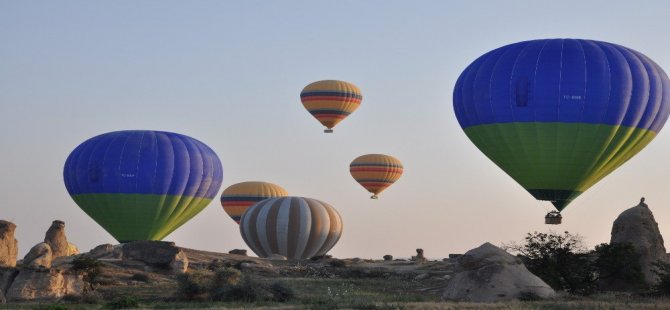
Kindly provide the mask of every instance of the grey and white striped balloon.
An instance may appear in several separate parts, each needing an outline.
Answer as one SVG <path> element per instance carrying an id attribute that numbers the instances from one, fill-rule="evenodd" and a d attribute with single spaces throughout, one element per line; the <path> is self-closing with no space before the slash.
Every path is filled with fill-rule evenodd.
<path id="1" fill-rule="evenodd" d="M 304 259 L 325 254 L 337 243 L 341 236 L 343 227 L 340 215 L 333 207 L 326 203 L 312 198 L 296 197 L 288 197 L 264 199 L 247 209 L 240 219 L 240 232 L 247 245 L 260 257 L 268 257 L 277 253 L 290 259 Z"/>

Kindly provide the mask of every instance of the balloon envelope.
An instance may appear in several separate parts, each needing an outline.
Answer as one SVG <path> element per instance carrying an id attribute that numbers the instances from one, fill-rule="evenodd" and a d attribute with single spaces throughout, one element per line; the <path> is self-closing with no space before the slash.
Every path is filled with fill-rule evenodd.
<path id="1" fill-rule="evenodd" d="M 462 72 L 455 86 L 453 97 L 455 114 L 465 133 L 479 149 L 537 199 L 551 201 L 558 210 L 565 208 L 571 201 L 632 157 L 648 144 L 662 128 L 669 115 L 670 84 L 667 76 L 659 66 L 643 54 L 622 46 L 605 42 L 573 39 L 548 39 L 520 42 L 495 49 L 478 58 Z"/>
<path id="2" fill-rule="evenodd" d="M 300 197 L 282 197 L 267 199 L 257 203 L 248 209 L 242 216 L 240 224 L 240 232 L 246 244 L 260 257 L 267 257 L 277 254 L 284 256 L 290 259 L 305 259 L 326 254 L 338 241 L 342 233 L 343 224 L 340 215 L 333 207 L 326 203 L 315 199 Z"/>
<path id="3" fill-rule="evenodd" d="M 288 196 L 288 192 L 283 188 L 278 185 L 267 182 L 255 181 L 248 181 L 234 184 L 225 189 L 221 196 L 221 203 L 224 210 L 235 222 L 239 224 L 241 216 L 249 207 L 258 202 L 270 198 Z"/>
<path id="4" fill-rule="evenodd" d="M 377 198 L 377 195 L 386 189 L 400 178 L 404 169 L 402 163 L 396 158 L 392 156 L 381 154 L 366 154 L 358 157 L 351 162 L 350 167 L 350 172 L 352 176 L 356 181 L 373 195 L 371 198 Z"/>
<path id="5" fill-rule="evenodd" d="M 335 80 L 322 80 L 307 85 L 302 91 L 300 95 L 303 106 L 321 123 L 330 130 L 359 107 L 362 100 L 362 94 L 358 87 L 348 82 Z"/>
<path id="6" fill-rule="evenodd" d="M 63 175 L 66 188 L 73 199 L 85 212 L 120 242 L 136 240 L 160 240 L 197 214 L 209 204 L 220 188 L 223 173 L 221 163 L 214 151 L 200 141 L 184 135 L 167 132 L 142 130 L 108 132 L 87 140 L 74 149 L 66 160 Z"/>

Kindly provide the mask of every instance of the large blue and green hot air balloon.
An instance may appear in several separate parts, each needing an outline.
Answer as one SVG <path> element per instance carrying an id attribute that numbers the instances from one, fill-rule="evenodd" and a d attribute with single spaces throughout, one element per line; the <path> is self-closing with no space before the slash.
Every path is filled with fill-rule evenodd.
<path id="1" fill-rule="evenodd" d="M 161 240 L 205 208 L 216 195 L 221 185 L 223 172 L 220 160 L 211 148 L 199 141 L 184 135 L 168 132 L 141 130 L 108 132 L 87 140 L 74 149 L 65 162 L 64 173 L 64 180 L 67 190 L 76 203 L 99 224 L 120 242 L 139 240 Z"/>
<path id="2" fill-rule="evenodd" d="M 670 83 L 667 76 L 659 66 L 640 52 L 618 45 L 600 41 L 571 39 L 547 39 L 521 42 L 495 49 L 478 58 L 462 72 L 455 86 L 453 100 L 456 117 L 466 134 L 479 149 L 537 199 L 551 202 L 560 211 L 586 190 L 613 171 L 645 147 L 661 130 L 669 115 Z"/>

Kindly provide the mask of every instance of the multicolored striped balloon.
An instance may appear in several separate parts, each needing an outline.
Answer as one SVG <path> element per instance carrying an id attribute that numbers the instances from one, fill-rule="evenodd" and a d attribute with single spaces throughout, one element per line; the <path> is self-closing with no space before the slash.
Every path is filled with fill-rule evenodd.
<path id="1" fill-rule="evenodd" d="M 325 255 L 338 242 L 342 233 L 343 225 L 340 215 L 333 207 L 326 203 L 315 199 L 300 197 L 281 197 L 267 199 L 257 203 L 248 209 L 242 216 L 240 224 L 240 232 L 246 244 L 260 257 L 268 257 L 276 254 L 284 256 L 290 259 L 306 259 L 316 256 Z"/>
<path id="2" fill-rule="evenodd" d="M 362 94 L 358 87 L 348 82 L 335 80 L 322 80 L 307 85 L 302 91 L 300 96 L 303 105 L 313 116 L 327 128 L 324 132 L 328 133 L 332 132 L 332 128 L 353 112 L 359 107 L 362 100 Z"/>
<path id="3" fill-rule="evenodd" d="M 272 183 L 256 181 L 248 181 L 234 184 L 225 189 L 221 196 L 221 203 L 224 210 L 235 222 L 239 224 L 242 214 L 252 205 L 262 200 L 269 198 L 288 196 L 288 192 L 284 188 Z"/>
<path id="4" fill-rule="evenodd" d="M 80 208 L 120 242 L 139 240 L 161 240 L 205 208 L 217 194 L 221 184 L 223 173 L 221 162 L 213 150 L 203 143 L 190 137 L 175 133 L 144 130 L 109 132 L 89 139 L 73 150 L 66 160 L 63 173 L 66 189 Z"/>
<path id="5" fill-rule="evenodd" d="M 350 172 L 353 178 L 361 185 L 372 194 L 371 199 L 377 199 L 379 194 L 399 179 L 403 172 L 403 165 L 398 159 L 392 156 L 380 154 L 369 154 L 358 157 L 351 162 L 350 167 Z"/>
<path id="6" fill-rule="evenodd" d="M 618 45 L 601 41 L 570 39 L 547 39 L 515 43 L 491 51 L 478 58 L 462 72 L 455 86 L 453 96 L 455 114 L 466 135 L 482 152 L 537 199 L 549 201 L 560 211 L 581 194 L 642 150 L 660 132 L 670 113 L 670 80 L 659 66 L 640 52 Z"/>

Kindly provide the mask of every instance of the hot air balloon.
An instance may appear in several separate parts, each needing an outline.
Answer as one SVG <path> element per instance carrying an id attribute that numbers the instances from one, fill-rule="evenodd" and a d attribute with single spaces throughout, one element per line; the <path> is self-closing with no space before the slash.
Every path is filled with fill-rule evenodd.
<path id="1" fill-rule="evenodd" d="M 575 39 L 547 39 L 521 42 L 495 49 L 478 58 L 462 72 L 456 83 L 453 95 L 454 108 L 457 119 L 468 137 L 482 152 L 538 200 L 550 201 L 559 212 L 577 197 L 639 152 L 658 134 L 669 116 L 670 84 L 667 76 L 659 66 L 640 52 L 619 45 L 599 41 Z M 559 218 L 552 223 L 560 223 L 560 214 L 554 211 L 547 216 L 547 223 L 552 216 Z"/>
<path id="2" fill-rule="evenodd" d="M 221 163 L 214 151 L 200 141 L 184 135 L 167 132 L 144 130 L 110 132 L 88 139 L 73 150 L 66 160 L 63 172 L 65 187 L 78 206 L 121 243 L 136 240 L 161 240 L 205 208 L 217 194 L 221 184 L 223 172 Z"/>
<path id="3" fill-rule="evenodd" d="M 360 156 L 353 160 L 350 165 L 350 172 L 353 178 L 362 186 L 372 194 L 371 199 L 377 199 L 379 194 L 399 179 L 403 172 L 403 165 L 398 159 L 392 156 L 380 154 L 370 154 Z"/>
<path id="4" fill-rule="evenodd" d="M 303 106 L 320 122 L 327 128 L 323 131 L 329 134 L 333 132 L 332 128 L 353 112 L 359 107 L 362 100 L 362 94 L 358 87 L 348 82 L 335 80 L 322 80 L 307 85 L 302 91 L 300 95 Z"/>
<path id="5" fill-rule="evenodd" d="M 244 241 L 259 257 L 268 257 L 276 254 L 284 256 L 290 259 L 305 259 L 326 254 L 338 241 L 342 233 L 343 224 L 340 215 L 333 207 L 326 203 L 312 198 L 296 197 L 280 197 L 267 199 L 253 205 L 242 215 L 240 223 L 240 231 Z"/>
<path id="6" fill-rule="evenodd" d="M 272 183 L 255 181 L 251 181 L 247 182 L 243 182 L 232 185 L 225 189 L 221 196 L 221 203 L 224 210 L 235 222 L 239 224 L 242 214 L 252 205 L 262 200 L 269 198 L 289 196 L 288 195 L 287 191 L 281 187 Z"/>

